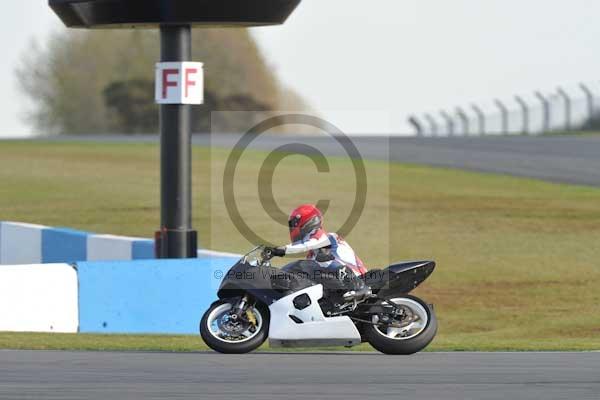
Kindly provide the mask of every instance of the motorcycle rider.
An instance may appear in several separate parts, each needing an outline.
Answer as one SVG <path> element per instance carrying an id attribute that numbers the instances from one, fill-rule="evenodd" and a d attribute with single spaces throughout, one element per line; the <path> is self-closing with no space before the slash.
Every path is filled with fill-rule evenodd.
<path id="1" fill-rule="evenodd" d="M 346 300 L 360 299 L 368 295 L 370 290 L 365 284 L 362 278 L 367 272 L 366 268 L 361 260 L 356 254 L 353 249 L 345 240 L 335 233 L 327 233 L 323 227 L 323 216 L 321 212 L 316 206 L 309 204 L 304 204 L 293 210 L 290 215 L 288 221 L 291 243 L 285 246 L 265 249 L 275 256 L 282 257 L 293 254 L 307 253 L 306 259 L 314 261 L 322 268 L 334 271 L 336 276 L 340 279 L 350 281 L 352 289 L 343 295 Z"/>

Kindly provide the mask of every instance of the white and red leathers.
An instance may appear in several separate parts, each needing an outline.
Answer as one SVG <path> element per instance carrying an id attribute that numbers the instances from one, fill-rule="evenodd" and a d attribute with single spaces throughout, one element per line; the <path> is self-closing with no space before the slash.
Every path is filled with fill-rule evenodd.
<path id="1" fill-rule="evenodd" d="M 321 267 L 325 268 L 330 267 L 339 267 L 343 265 L 349 268 L 358 276 L 364 275 L 367 271 L 363 263 L 348 243 L 335 233 L 327 233 L 322 229 L 318 229 L 317 231 L 309 235 L 302 240 L 285 246 L 285 255 L 294 254 L 307 253 L 307 259 L 317 261 Z M 318 262 L 319 253 L 324 253 L 333 257 L 333 260 Z"/>

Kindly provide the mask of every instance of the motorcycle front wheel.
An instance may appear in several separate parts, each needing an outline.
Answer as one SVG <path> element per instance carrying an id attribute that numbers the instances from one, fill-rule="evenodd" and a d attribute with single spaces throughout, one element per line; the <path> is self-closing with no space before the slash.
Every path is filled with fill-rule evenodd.
<path id="1" fill-rule="evenodd" d="M 200 323 L 200 334 L 205 343 L 212 349 L 218 352 L 228 354 L 241 354 L 250 352 L 261 346 L 268 337 L 269 321 L 269 315 L 268 308 L 260 303 L 248 306 L 241 319 L 233 316 L 232 310 L 237 303 L 239 299 L 226 299 L 214 302 L 205 313 Z"/>
<path id="2" fill-rule="evenodd" d="M 363 331 L 366 340 L 377 350 L 385 354 L 398 355 L 407 355 L 417 353 L 429 345 L 437 333 L 437 321 L 434 312 L 427 303 L 417 297 L 407 295 L 389 299 L 403 311 L 401 317 L 397 315 L 373 315 L 372 319 L 373 325 L 365 325 Z"/>

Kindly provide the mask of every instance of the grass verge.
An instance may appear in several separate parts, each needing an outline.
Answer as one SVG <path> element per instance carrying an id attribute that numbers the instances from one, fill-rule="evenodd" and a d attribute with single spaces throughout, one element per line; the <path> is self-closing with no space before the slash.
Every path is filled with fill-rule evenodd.
<path id="1" fill-rule="evenodd" d="M 210 350 L 203 342 L 199 336 L 175 335 L 111 335 L 75 334 L 17 333 L 0 333 L 0 349 L 41 350 L 107 351 L 150 351 L 173 352 L 201 352 Z M 596 338 L 589 339 L 539 340 L 533 341 L 507 338 L 491 340 L 484 335 L 472 336 L 468 337 L 454 337 L 440 336 L 425 351 L 587 351 L 591 349 L 600 349 L 600 339 Z M 375 351 L 367 343 L 351 348 L 338 347 L 297 349 L 282 348 L 270 348 L 267 344 L 261 347 L 260 351 L 281 351 L 285 352 L 296 351 Z"/>

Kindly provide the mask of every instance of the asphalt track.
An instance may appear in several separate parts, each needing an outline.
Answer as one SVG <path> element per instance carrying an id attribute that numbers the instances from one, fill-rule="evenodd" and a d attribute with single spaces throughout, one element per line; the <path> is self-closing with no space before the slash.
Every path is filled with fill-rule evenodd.
<path id="1" fill-rule="evenodd" d="M 350 140 L 355 144 L 363 158 L 420 164 L 502 174 L 540 179 L 554 182 L 596 186 L 600 186 L 600 136 L 505 136 L 432 138 L 371 136 L 349 136 Z M 249 147 L 254 149 L 271 150 L 288 143 L 300 143 L 314 147 L 327 156 L 346 156 L 345 150 L 331 137 L 280 135 L 262 135 L 253 141 Z M 102 142 L 158 142 L 158 136 L 93 135 L 95 136 L 56 137 L 50 140 L 69 141 L 78 140 Z M 241 135 L 229 134 L 195 135 L 193 141 L 195 145 L 231 148 L 237 144 Z"/>
<path id="2" fill-rule="evenodd" d="M 82 399 L 101 400 L 124 399 L 278 399 L 428 399 L 480 399 L 484 400 L 531 399 L 600 399 L 600 353 L 423 353 L 407 357 L 365 353 L 258 353 L 241 356 L 227 356 L 211 353 L 176 354 L 170 353 L 131 353 L 0 351 L 0 399 Z"/>

